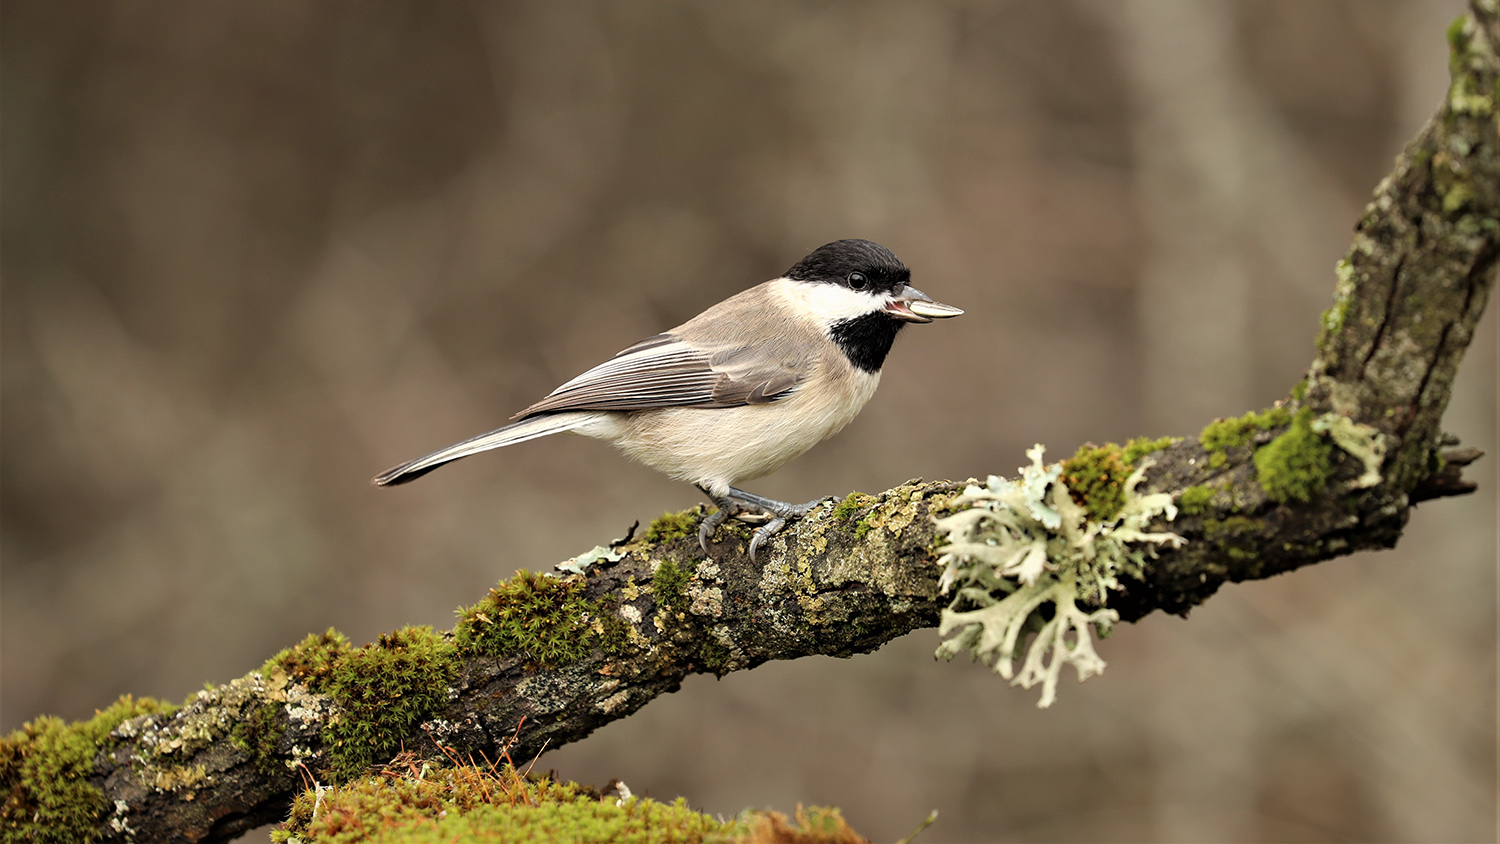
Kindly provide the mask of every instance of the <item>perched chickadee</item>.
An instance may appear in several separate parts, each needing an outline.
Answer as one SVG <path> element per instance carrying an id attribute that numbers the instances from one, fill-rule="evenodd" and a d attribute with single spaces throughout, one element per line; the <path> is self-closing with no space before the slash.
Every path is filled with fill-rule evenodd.
<path id="1" fill-rule="evenodd" d="M 372 480 L 379 487 L 406 483 L 452 460 L 564 431 L 612 441 L 630 456 L 676 479 L 694 483 L 719 508 L 701 524 L 698 537 L 706 554 L 713 531 L 731 515 L 769 519 L 752 537 L 750 554 L 791 519 L 804 515 L 822 499 L 796 506 L 744 492 L 733 485 L 767 475 L 847 425 L 874 394 L 887 353 L 902 326 L 961 315 L 963 310 L 936 302 L 909 284 L 910 272 L 887 248 L 866 240 L 845 239 L 819 247 L 781 276 L 733 296 L 669 331 L 641 341 L 554 390 L 550 395 L 515 415 L 513 424 L 447 447 L 391 469 Z"/>

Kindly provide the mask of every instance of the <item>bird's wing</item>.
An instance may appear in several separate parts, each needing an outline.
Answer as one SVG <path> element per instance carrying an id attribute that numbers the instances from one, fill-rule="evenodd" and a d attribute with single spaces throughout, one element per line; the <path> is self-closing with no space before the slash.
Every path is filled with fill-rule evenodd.
<path id="1" fill-rule="evenodd" d="M 668 332 L 641 341 L 557 388 L 550 395 L 513 417 L 518 419 L 551 412 L 579 410 L 640 410 L 671 407 L 721 408 L 773 402 L 788 396 L 806 377 L 808 365 L 796 352 L 775 342 L 752 347 L 686 341 Z"/>

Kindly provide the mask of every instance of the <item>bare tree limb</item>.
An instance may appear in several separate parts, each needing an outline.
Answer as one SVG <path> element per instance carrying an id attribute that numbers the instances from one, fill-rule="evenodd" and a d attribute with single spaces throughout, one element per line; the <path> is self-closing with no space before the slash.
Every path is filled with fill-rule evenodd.
<path id="1" fill-rule="evenodd" d="M 291 796 L 312 777 L 329 777 L 337 759 L 388 759 L 392 735 L 408 750 L 530 758 L 629 714 L 695 672 L 727 673 L 777 659 L 868 652 L 915 628 L 934 626 L 947 600 L 939 595 L 932 514 L 948 503 L 959 484 L 913 481 L 874 496 L 827 504 L 772 541 L 759 566 L 748 559 L 743 529 L 725 528 L 711 561 L 700 552 L 691 533 L 630 543 L 578 573 L 535 588 L 564 591 L 574 614 L 543 619 L 577 634 L 574 654 L 546 656 L 523 646 L 502 657 L 467 644 L 485 624 L 502 625 L 478 604 L 460 627 L 443 635 L 404 630 L 358 650 L 328 638 L 272 661 L 265 670 L 200 693 L 180 711 L 137 715 L 116 726 L 75 769 L 96 794 L 83 807 L 103 841 L 221 841 L 281 816 Z M 1195 489 L 1194 503 L 1171 527 L 1190 541 L 1155 558 L 1142 581 L 1128 582 L 1109 602 L 1128 621 L 1158 610 L 1184 614 L 1227 582 L 1262 578 L 1355 551 L 1395 545 L 1414 502 L 1472 491 L 1458 472 L 1479 455 L 1475 450 L 1443 450 L 1440 422 L 1457 368 L 1490 292 L 1500 232 L 1500 144 L 1496 118 L 1500 17 L 1493 0 L 1475 0 L 1472 16 L 1451 32 L 1454 81 L 1447 100 L 1376 190 L 1344 262 L 1308 376 L 1264 429 L 1249 424 L 1237 443 L 1187 438 L 1155 454 L 1146 486 L 1176 494 Z M 1325 451 L 1329 464 L 1309 479 L 1322 489 L 1282 489 L 1256 460 L 1265 445 L 1314 421 L 1342 419 L 1379 438 L 1385 450 L 1366 460 L 1343 448 Z M 6 840 L 34 824 L 46 800 L 34 776 L 44 745 L 33 738 L 8 739 L 0 767 Z M 318 660 L 327 656 L 369 658 L 371 689 L 430 657 L 439 668 L 401 704 L 378 701 L 379 728 L 364 734 L 358 691 Z"/>
<path id="2" fill-rule="evenodd" d="M 1440 461 L 1439 468 L 1419 483 L 1412 492 L 1411 499 L 1413 503 L 1445 497 L 1464 495 L 1474 492 L 1478 487 L 1476 483 L 1465 480 L 1462 476 L 1462 470 L 1471 463 L 1483 456 L 1483 452 L 1475 448 L 1448 449 L 1439 453 Z"/>

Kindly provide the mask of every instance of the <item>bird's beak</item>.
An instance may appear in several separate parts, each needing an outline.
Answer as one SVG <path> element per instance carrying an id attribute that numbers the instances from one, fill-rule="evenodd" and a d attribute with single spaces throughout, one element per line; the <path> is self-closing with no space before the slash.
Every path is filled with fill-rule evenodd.
<path id="1" fill-rule="evenodd" d="M 929 323 L 936 319 L 951 318 L 965 313 L 961 309 L 937 302 L 920 290 L 907 286 L 902 293 L 885 306 L 884 311 L 896 319 L 914 323 Z"/>

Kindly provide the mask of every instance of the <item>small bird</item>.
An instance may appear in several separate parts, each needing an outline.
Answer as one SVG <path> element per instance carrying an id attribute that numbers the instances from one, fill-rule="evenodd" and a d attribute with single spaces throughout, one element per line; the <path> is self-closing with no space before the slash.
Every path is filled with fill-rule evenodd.
<path id="1" fill-rule="evenodd" d="M 765 476 L 845 427 L 875 393 L 885 358 L 902 326 L 961 315 L 963 310 L 937 302 L 909 284 L 911 272 L 889 249 L 867 240 L 844 239 L 817 248 L 779 277 L 730 297 L 675 328 L 636 343 L 554 390 L 551 394 L 512 417 L 513 423 L 395 467 L 372 479 L 378 487 L 406 483 L 458 458 L 566 431 L 611 441 L 629 456 L 673 478 L 695 484 L 719 509 L 704 520 L 697 535 L 706 554 L 715 529 L 731 516 L 768 520 L 751 537 L 750 556 L 790 520 L 806 514 L 823 499 L 794 506 L 740 490 L 734 485 Z"/>

